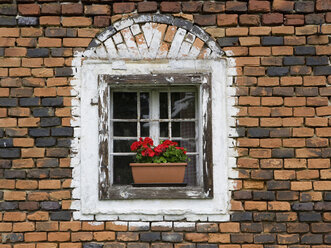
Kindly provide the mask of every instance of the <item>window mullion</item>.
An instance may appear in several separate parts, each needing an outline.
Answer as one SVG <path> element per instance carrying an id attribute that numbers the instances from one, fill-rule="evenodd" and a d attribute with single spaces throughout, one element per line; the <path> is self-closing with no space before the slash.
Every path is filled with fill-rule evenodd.
<path id="1" fill-rule="evenodd" d="M 140 120 L 141 112 L 140 105 L 141 107 L 140 100 L 140 91 L 138 91 L 137 94 L 137 137 L 140 138 L 141 136 L 141 131 Z"/>
<path id="2" fill-rule="evenodd" d="M 160 134 L 159 127 L 159 121 L 158 121 L 160 117 L 159 108 L 159 92 L 157 91 L 151 91 L 150 110 L 151 119 L 150 128 L 150 137 L 155 141 L 155 145 L 159 144 L 159 132 Z"/>
<path id="3" fill-rule="evenodd" d="M 113 129 L 114 125 L 113 121 L 110 120 L 109 123 L 110 126 L 109 131 L 109 149 L 108 147 L 109 154 L 108 158 L 110 162 L 109 169 L 109 175 L 110 182 L 111 186 L 113 183 L 114 169 L 113 154 L 114 136 Z M 113 97 L 113 91 L 108 88 L 108 92 L 110 95 L 110 101 L 108 101 L 109 107 L 109 111 L 110 111 L 109 115 L 113 120 L 113 108 L 114 104 Z"/>
<path id="4" fill-rule="evenodd" d="M 169 121 L 168 126 L 168 134 L 170 141 L 172 138 L 172 128 L 171 113 L 171 92 L 169 88 L 167 93 L 168 103 L 168 117 Z"/>

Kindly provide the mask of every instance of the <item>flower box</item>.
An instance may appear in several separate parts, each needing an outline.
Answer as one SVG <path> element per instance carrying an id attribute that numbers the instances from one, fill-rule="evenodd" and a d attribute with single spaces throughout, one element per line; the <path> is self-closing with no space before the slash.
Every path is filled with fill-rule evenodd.
<path id="1" fill-rule="evenodd" d="M 183 183 L 184 181 L 185 170 L 188 163 L 130 163 L 132 171 L 133 179 L 135 184 L 170 184 Z"/>

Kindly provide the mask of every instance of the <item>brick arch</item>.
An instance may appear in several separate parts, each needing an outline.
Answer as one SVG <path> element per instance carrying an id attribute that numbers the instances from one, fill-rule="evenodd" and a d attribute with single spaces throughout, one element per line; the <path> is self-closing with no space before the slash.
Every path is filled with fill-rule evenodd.
<path id="1" fill-rule="evenodd" d="M 203 59 L 220 58 L 224 53 L 217 44 L 204 30 L 188 21 L 167 15 L 141 15 L 118 21 L 98 35 L 90 44 L 88 48 L 82 56 L 93 59 L 128 59 L 132 60 L 169 59 Z"/>

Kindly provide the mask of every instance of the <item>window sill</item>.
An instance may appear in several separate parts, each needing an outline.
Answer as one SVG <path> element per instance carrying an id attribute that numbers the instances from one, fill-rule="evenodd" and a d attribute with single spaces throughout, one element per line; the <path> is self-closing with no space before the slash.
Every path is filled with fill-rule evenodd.
<path id="1" fill-rule="evenodd" d="M 111 200 L 109 199 L 117 200 L 140 199 L 209 199 L 213 198 L 212 194 L 208 192 L 206 193 L 203 187 L 192 186 L 180 187 L 134 187 L 130 185 L 126 186 L 112 186 L 107 195 L 99 200 Z"/>

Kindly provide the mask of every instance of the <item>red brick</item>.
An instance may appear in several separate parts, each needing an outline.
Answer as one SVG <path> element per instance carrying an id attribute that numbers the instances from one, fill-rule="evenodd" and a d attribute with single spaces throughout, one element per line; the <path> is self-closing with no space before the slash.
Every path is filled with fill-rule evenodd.
<path id="1" fill-rule="evenodd" d="M 33 232 L 29 233 L 26 233 L 24 234 L 24 238 L 25 242 L 31 242 L 46 241 L 47 239 L 47 233 L 45 232 Z"/>
<path id="2" fill-rule="evenodd" d="M 20 212 L 5 212 L 3 217 L 3 221 L 10 221 L 14 222 L 23 221 L 26 219 L 26 213 Z"/>
<path id="3" fill-rule="evenodd" d="M 140 13 L 153 12 L 157 10 L 157 2 L 151 1 L 147 2 L 139 2 L 138 5 L 138 12 Z"/>
<path id="4" fill-rule="evenodd" d="M 40 8 L 38 4 L 19 4 L 18 6 L 18 10 L 21 15 L 25 16 L 25 15 L 29 16 L 33 16 L 41 14 L 40 13 Z"/>
<path id="5" fill-rule="evenodd" d="M 226 11 L 229 12 L 243 12 L 247 11 L 247 3 L 245 2 L 239 2 L 241 1 L 236 2 L 230 1 L 226 1 Z"/>
<path id="6" fill-rule="evenodd" d="M 251 12 L 270 12 L 270 2 L 268 1 L 261 1 L 251 0 L 249 1 L 248 10 Z"/>
<path id="7" fill-rule="evenodd" d="M 115 232 L 105 231 L 101 232 L 94 232 L 94 239 L 97 241 L 110 241 L 115 240 Z"/>
<path id="8" fill-rule="evenodd" d="M 294 7 L 294 2 L 292 1 L 278 0 L 274 0 L 273 3 L 273 10 L 283 12 L 292 12 Z"/>
<path id="9" fill-rule="evenodd" d="M 83 13 L 83 5 L 79 3 L 66 3 L 61 5 L 61 11 L 63 15 L 79 15 Z"/>
<path id="10" fill-rule="evenodd" d="M 203 4 L 203 12 L 210 13 L 215 13 L 224 12 L 225 10 L 225 4 L 221 2 L 208 2 L 208 1 Z"/>
<path id="11" fill-rule="evenodd" d="M 236 14 L 221 14 L 217 15 L 217 25 L 220 26 L 237 26 L 238 22 L 238 15 Z"/>
<path id="12" fill-rule="evenodd" d="M 39 19 L 40 25 L 53 25 L 57 26 L 60 25 L 61 21 L 60 17 L 56 16 L 41 16 Z M 69 24 L 73 23 L 72 22 L 68 20 L 67 19 L 65 23 L 70 26 Z"/>
<path id="13" fill-rule="evenodd" d="M 92 24 L 92 20 L 90 18 L 84 17 L 63 17 L 62 21 L 62 25 L 65 27 L 77 27 L 90 26 Z"/>
<path id="14" fill-rule="evenodd" d="M 271 13 L 267 14 L 263 14 L 262 17 L 262 23 L 265 25 L 275 25 L 282 24 L 283 22 L 283 14 L 277 13 Z"/>
<path id="15" fill-rule="evenodd" d="M 304 15 L 295 14 L 291 14 L 289 15 L 285 15 L 285 25 L 294 26 L 303 25 L 304 23 Z"/>
<path id="16" fill-rule="evenodd" d="M 13 232 L 23 232 L 34 231 L 35 229 L 35 224 L 32 222 L 24 222 L 20 223 L 13 223 Z"/>
<path id="17" fill-rule="evenodd" d="M 214 15 L 194 15 L 194 22 L 199 25 L 204 26 L 215 25 L 216 23 L 216 16 Z"/>
<path id="18" fill-rule="evenodd" d="M 260 19 L 259 15 L 252 15 L 248 14 L 244 14 L 239 16 L 239 23 L 244 26 L 258 26 L 260 23 Z"/>

